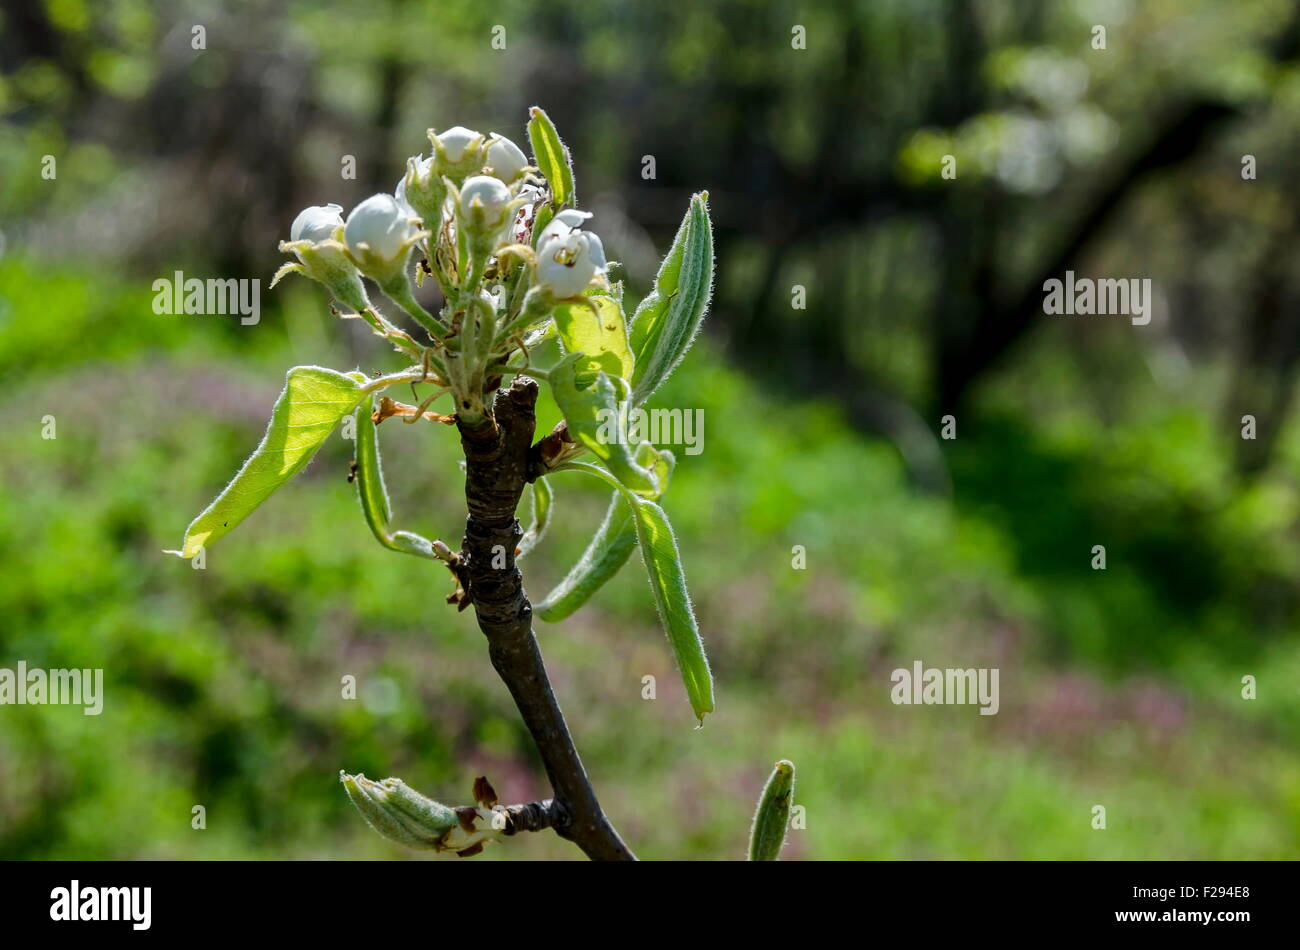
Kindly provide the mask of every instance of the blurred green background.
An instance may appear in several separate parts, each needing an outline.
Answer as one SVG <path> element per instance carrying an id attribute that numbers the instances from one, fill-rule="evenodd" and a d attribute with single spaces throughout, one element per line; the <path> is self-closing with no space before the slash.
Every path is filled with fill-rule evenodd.
<path id="1" fill-rule="evenodd" d="M 471 617 L 446 607 L 447 572 L 373 543 L 346 478 L 351 443 L 332 437 L 311 467 L 209 553 L 206 571 L 164 555 L 256 444 L 289 365 L 393 370 L 396 356 L 329 312 L 322 290 L 298 278 L 266 291 L 296 210 L 391 189 L 430 125 L 496 130 L 521 142 L 528 105 L 545 106 L 574 152 L 579 197 L 636 298 L 644 293 L 692 191 L 708 189 L 717 227 L 717 292 L 706 334 L 654 404 L 705 409 L 704 453 L 683 456 L 667 498 L 719 689 L 718 711 L 697 731 L 636 563 L 569 621 L 536 629 L 560 699 L 607 812 L 642 858 L 743 857 L 751 808 L 774 759 L 793 758 L 808 827 L 792 833 L 786 858 L 1293 858 L 1300 852 L 1300 434 L 1293 407 L 1299 348 L 1300 13 L 1293 2 L 1174 0 L 604 3 L 153 3 L 143 0 L 35 0 L 3 7 L 0 36 L 0 667 L 104 667 L 104 714 L 57 706 L 0 706 L 0 858 L 411 858 L 366 829 L 337 784 L 338 769 L 393 776 L 454 805 L 484 773 L 509 802 L 546 796 L 544 775 Z M 380 431 L 398 526 L 456 543 L 465 517 L 453 430 L 391 424 Z M 1155 319 L 1042 316 L 1042 281 L 1065 271 L 1153 279 Z M 1002 708 L 892 706 L 889 673 L 918 659 L 933 667 L 999 667 Z M 563 576 L 603 513 L 607 491 L 577 477 L 556 483 L 561 520 L 522 567 L 535 596 Z M 180 269 L 188 276 L 262 279 L 262 320 L 153 314 L 151 283 Z M 482 858 L 580 858 L 553 835 L 524 835 Z M 957 439 L 937 439 L 942 415 L 956 416 Z M 938 177 L 943 154 L 958 156 L 957 179 Z M 358 677 L 359 699 L 339 698 L 346 674 Z M 1090 569 L 1094 544 L 1107 546 L 1107 570 Z M 1257 417 L 1258 439 L 1241 439 L 1242 415 Z M 657 677 L 658 699 L 641 699 L 642 676 Z M 193 805 L 207 808 L 207 829 L 191 830 Z M 1244 675 L 1258 678 L 1258 699 L 1241 698 Z M 1107 829 L 1092 830 L 1093 805 L 1107 807 Z M 807 49 L 791 49 L 792 26 L 806 27 Z"/>

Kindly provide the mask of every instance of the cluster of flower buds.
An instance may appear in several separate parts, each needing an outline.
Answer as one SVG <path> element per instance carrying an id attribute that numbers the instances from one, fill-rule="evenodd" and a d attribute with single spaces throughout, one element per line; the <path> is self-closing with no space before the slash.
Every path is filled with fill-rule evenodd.
<path id="1" fill-rule="evenodd" d="M 357 205 L 344 222 L 340 205 L 307 207 L 295 220 L 281 250 L 294 253 L 299 263 L 286 265 L 282 272 L 301 272 L 325 285 L 336 298 L 360 311 L 369 305 L 358 276 L 367 276 L 390 297 L 405 297 L 399 282 L 407 278 L 411 249 L 429 238 L 455 249 L 464 241 L 469 266 L 447 276 L 446 286 L 457 286 L 469 294 L 473 277 L 480 276 L 498 250 L 528 239 L 533 207 L 544 197 L 542 181 L 514 141 L 495 133 L 486 136 L 459 126 L 438 134 L 430 129 L 431 155 L 409 157 L 406 172 L 392 194 L 375 194 Z M 606 273 L 607 264 L 599 237 L 581 227 L 592 214 L 567 208 L 555 214 L 536 241 L 533 283 L 555 300 L 579 296 Z"/>
<path id="2" fill-rule="evenodd" d="M 559 191 L 509 138 L 456 126 L 439 133 L 429 129 L 430 153 L 411 157 L 392 194 L 376 194 L 359 203 L 344 219 L 340 205 L 308 207 L 296 218 L 280 250 L 296 255 L 275 277 L 298 272 L 325 285 L 334 297 L 363 316 L 375 330 L 409 353 L 418 346 L 372 307 L 360 278 L 367 278 L 427 331 L 434 349 L 419 356 L 435 371 L 428 377 L 456 392 L 458 411 L 475 416 L 478 402 L 527 331 L 545 322 L 559 302 L 583 300 L 589 288 L 608 288 L 608 265 L 600 239 L 584 227 L 591 215 L 571 208 L 571 188 Z M 419 251 L 417 281 L 429 275 L 437 282 L 445 302 L 436 317 L 416 300 L 412 283 L 413 250 Z"/>

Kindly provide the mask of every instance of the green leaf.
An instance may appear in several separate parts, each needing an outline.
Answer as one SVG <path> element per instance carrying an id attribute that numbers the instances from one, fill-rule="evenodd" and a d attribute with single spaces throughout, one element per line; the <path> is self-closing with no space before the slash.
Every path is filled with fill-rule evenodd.
<path id="1" fill-rule="evenodd" d="M 550 185 L 553 206 L 556 210 L 575 203 L 575 188 L 570 154 L 544 110 L 535 106 L 530 109 L 530 118 L 527 128 L 534 155 L 534 163 Z"/>
<path id="2" fill-rule="evenodd" d="M 581 557 L 560 583 L 535 608 L 536 615 L 548 622 L 558 622 L 568 617 L 587 602 L 599 589 L 623 567 L 637 543 L 636 529 L 631 512 L 620 490 L 613 493 L 604 519 Z M 647 443 L 642 443 L 642 463 L 655 469 L 660 495 L 667 489 L 676 459 L 670 451 L 657 452 Z"/>
<path id="3" fill-rule="evenodd" d="M 607 466 L 623 485 L 640 494 L 656 494 L 659 488 L 652 470 L 637 462 L 636 451 L 626 440 L 627 426 L 622 424 L 627 406 L 627 382 L 599 371 L 594 381 L 579 380 L 576 367 L 587 358 L 581 353 L 571 353 L 548 372 L 553 395 L 565 417 L 569 432 Z"/>
<path id="4" fill-rule="evenodd" d="M 626 563 L 637 543 L 637 535 L 630 509 L 619 492 L 614 491 L 604 519 L 582 555 L 565 577 L 534 609 L 535 614 L 545 621 L 553 623 L 564 620 L 587 602 Z"/>
<path id="5" fill-rule="evenodd" d="M 586 357 L 575 369 L 580 383 L 602 371 L 613 377 L 631 379 L 634 361 L 630 348 L 619 290 L 618 296 L 605 293 L 590 293 L 585 297 L 592 304 L 561 304 L 554 309 L 554 320 L 565 353 L 584 353 Z"/>
<path id="6" fill-rule="evenodd" d="M 776 861 L 784 843 L 791 812 L 795 778 L 795 765 L 787 759 L 776 763 L 757 804 L 752 826 L 749 850 L 749 861 Z"/>
<path id="7" fill-rule="evenodd" d="M 262 441 L 237 474 L 212 503 L 188 526 L 181 551 L 168 551 L 190 559 L 231 530 L 281 486 L 305 467 L 342 418 L 353 411 L 365 396 L 362 378 L 319 367 L 305 366 L 292 368 L 287 374 L 286 385 L 275 404 L 269 424 Z"/>
<path id="8" fill-rule="evenodd" d="M 713 682 L 687 589 L 679 552 L 667 515 L 658 505 L 629 491 L 609 472 L 587 462 L 570 461 L 555 471 L 582 471 L 599 478 L 617 489 L 631 508 L 638 541 L 660 617 L 677 662 L 693 710 L 702 723 L 704 715 L 714 709 Z M 669 452 L 655 464 L 661 470 L 671 470 L 673 463 Z"/>
<path id="9" fill-rule="evenodd" d="M 539 207 L 535 215 L 532 226 L 532 238 L 531 243 L 535 250 L 541 235 L 554 216 L 554 210 L 550 201 L 548 201 Z"/>
<path id="10" fill-rule="evenodd" d="M 639 544 L 661 620 L 673 651 L 691 704 L 696 716 L 702 723 L 704 715 L 714 709 L 713 681 L 687 588 L 676 540 L 666 513 L 654 502 L 644 499 L 634 499 L 633 510 Z"/>
<path id="11" fill-rule="evenodd" d="M 372 420 L 372 396 L 367 396 L 361 404 L 357 420 L 355 481 L 357 486 L 359 500 L 368 525 L 377 540 L 391 550 L 437 560 L 430 542 L 421 536 L 405 531 L 390 532 L 391 509 L 384 481 L 378 443 L 377 427 Z"/>
<path id="12" fill-rule="evenodd" d="M 670 450 L 657 448 L 648 442 L 643 442 L 636 448 L 636 462 L 654 473 L 656 480 L 657 490 L 654 494 L 647 496 L 650 500 L 656 501 L 667 492 L 671 476 L 676 464 L 676 457 Z"/>
<path id="13" fill-rule="evenodd" d="M 707 205 L 707 192 L 694 195 L 673 243 L 658 272 L 653 289 L 640 304 L 632 319 L 630 344 L 635 360 L 635 369 L 631 377 L 633 406 L 641 406 L 670 374 L 685 355 L 701 325 L 711 295 L 713 260 L 712 232 Z"/>
<path id="14" fill-rule="evenodd" d="M 387 534 L 388 525 L 391 518 L 391 508 L 384 481 L 378 446 L 377 428 L 371 417 L 373 397 L 367 396 L 360 405 L 357 422 L 355 458 L 356 463 L 355 476 L 359 499 L 367 522 L 375 536 L 383 542 Z"/>
<path id="15" fill-rule="evenodd" d="M 515 559 L 523 558 L 543 537 L 550 522 L 553 509 L 553 494 L 548 480 L 543 476 L 536 479 L 532 484 L 532 522 L 520 541 Z"/>

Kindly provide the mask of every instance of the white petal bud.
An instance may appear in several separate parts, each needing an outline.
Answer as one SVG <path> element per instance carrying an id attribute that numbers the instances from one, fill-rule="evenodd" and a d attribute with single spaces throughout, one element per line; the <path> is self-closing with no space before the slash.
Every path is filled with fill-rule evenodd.
<path id="1" fill-rule="evenodd" d="M 481 138 L 480 133 L 463 127 L 457 126 L 443 132 L 436 137 L 446 156 L 451 163 L 460 163 L 469 147 L 475 140 Z"/>
<path id="2" fill-rule="evenodd" d="M 294 272 L 301 273 L 326 286 L 336 298 L 359 312 L 370 306 L 355 265 L 348 257 L 343 245 L 334 238 L 343 223 L 341 206 L 332 203 L 322 206 L 311 206 L 299 213 L 290 227 L 290 241 L 279 244 L 281 251 L 294 253 L 298 260 L 298 264 L 287 264 L 278 271 L 272 282 L 272 287 L 286 274 Z"/>
<path id="3" fill-rule="evenodd" d="M 512 218 L 511 196 L 508 188 L 498 178 L 481 175 L 468 178 L 460 190 L 460 211 L 467 228 L 476 229 L 495 237 Z"/>
<path id="4" fill-rule="evenodd" d="M 508 184 L 515 182 L 528 166 L 527 157 L 511 139 L 493 133 L 486 150 L 485 163 L 491 174 Z"/>
<path id="5" fill-rule="evenodd" d="M 461 127 L 455 127 L 445 131 L 439 135 L 430 130 L 428 134 L 433 147 L 434 167 L 436 175 L 445 176 L 457 184 L 469 176 L 481 173 L 485 159 L 485 139 L 480 133 Z"/>
<path id="6" fill-rule="evenodd" d="M 312 206 L 305 209 L 295 218 L 290 230 L 290 241 L 306 240 L 315 243 L 332 239 L 336 229 L 343 225 L 342 206 L 332 203 L 322 206 Z"/>
<path id="7" fill-rule="evenodd" d="M 410 210 L 412 215 L 421 218 L 427 230 L 436 232 L 441 222 L 446 198 L 446 187 L 434 168 L 434 158 L 416 156 L 408 159 L 407 171 L 395 188 L 394 195 L 399 205 Z"/>
<path id="8" fill-rule="evenodd" d="M 344 241 L 353 255 L 362 259 L 369 257 L 379 262 L 393 262 L 404 259 L 405 253 L 420 231 L 413 222 L 409 207 L 404 207 L 390 194 L 377 194 L 359 203 L 348 216 L 344 231 Z"/>

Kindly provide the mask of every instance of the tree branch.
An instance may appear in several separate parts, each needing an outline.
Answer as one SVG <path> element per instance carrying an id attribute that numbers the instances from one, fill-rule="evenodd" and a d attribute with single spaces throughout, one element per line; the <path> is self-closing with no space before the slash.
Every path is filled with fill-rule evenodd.
<path id="1" fill-rule="evenodd" d="M 576 843 L 592 860 L 636 860 L 601 809 L 554 695 L 531 623 L 531 609 L 514 556 L 522 532 L 515 513 L 525 484 L 537 475 L 529 457 L 535 426 L 536 381 L 519 375 L 509 389 L 497 392 L 491 417 L 475 427 L 458 422 L 466 461 L 467 526 L 457 573 L 488 642 L 491 663 L 510 692 L 539 751 L 555 796 L 551 821 L 557 834 Z"/>
<path id="2" fill-rule="evenodd" d="M 567 818 L 564 808 L 553 799 L 506 806 L 507 825 L 504 834 L 509 837 L 521 832 L 535 832 L 562 825 Z"/>

